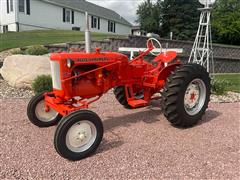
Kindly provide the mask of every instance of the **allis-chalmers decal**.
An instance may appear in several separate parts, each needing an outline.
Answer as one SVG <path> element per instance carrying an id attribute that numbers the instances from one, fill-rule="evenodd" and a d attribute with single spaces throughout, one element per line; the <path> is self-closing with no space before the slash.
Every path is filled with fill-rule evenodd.
<path id="1" fill-rule="evenodd" d="M 97 61 L 98 62 L 104 61 L 108 61 L 111 59 L 104 57 L 100 58 L 81 58 L 77 59 L 77 62 L 93 62 Z"/>

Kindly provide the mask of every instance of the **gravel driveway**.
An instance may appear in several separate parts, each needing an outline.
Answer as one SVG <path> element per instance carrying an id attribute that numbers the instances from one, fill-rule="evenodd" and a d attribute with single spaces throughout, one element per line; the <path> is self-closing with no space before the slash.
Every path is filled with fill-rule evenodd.
<path id="1" fill-rule="evenodd" d="M 178 129 L 171 126 L 164 117 L 156 102 L 150 107 L 133 110 L 127 110 L 121 107 L 115 100 L 112 94 L 108 94 L 92 106 L 92 110 L 98 113 L 103 120 L 105 130 L 104 139 L 95 155 L 83 160 L 76 162 L 70 162 L 60 157 L 55 151 L 52 143 L 55 127 L 41 129 L 34 126 L 27 120 L 26 113 L 27 99 L 18 99 L 0 100 L 1 115 L 0 124 L 0 179 L 85 179 L 184 179 L 240 179 L 240 163 L 239 159 L 240 147 L 239 127 L 240 123 L 240 103 L 224 104 L 211 104 L 203 120 L 196 126 L 190 129 Z"/>

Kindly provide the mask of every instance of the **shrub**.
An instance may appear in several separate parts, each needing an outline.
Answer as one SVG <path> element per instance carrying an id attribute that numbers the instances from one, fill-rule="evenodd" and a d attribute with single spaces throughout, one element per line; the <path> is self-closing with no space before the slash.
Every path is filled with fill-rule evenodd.
<path id="1" fill-rule="evenodd" d="M 20 49 L 15 49 L 10 52 L 15 55 L 20 54 L 25 54 L 23 53 L 25 52 Z"/>
<path id="2" fill-rule="evenodd" d="M 50 75 L 42 75 L 38 76 L 33 82 L 32 85 L 33 91 L 34 89 L 35 94 L 37 94 L 41 93 L 45 91 L 49 92 L 52 91 L 52 79 Z"/>
<path id="3" fill-rule="evenodd" d="M 32 55 L 41 55 L 48 54 L 49 53 L 48 49 L 42 46 L 38 45 L 34 46 L 32 46 L 27 49 L 26 52 L 27 54 Z"/>
<path id="4" fill-rule="evenodd" d="M 212 83 L 212 85 L 211 89 L 213 90 L 211 90 L 213 94 L 219 95 L 223 95 L 226 94 L 227 90 L 227 87 L 231 85 L 232 84 L 228 81 L 224 80 L 220 80 L 216 78 L 215 78 L 211 81 Z"/>

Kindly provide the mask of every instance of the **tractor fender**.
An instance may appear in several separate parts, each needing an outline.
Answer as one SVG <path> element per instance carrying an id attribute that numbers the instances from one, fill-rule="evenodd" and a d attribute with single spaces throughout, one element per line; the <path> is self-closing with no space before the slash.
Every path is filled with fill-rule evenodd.
<path id="1" fill-rule="evenodd" d="M 164 84 L 169 76 L 170 76 L 171 72 L 173 72 L 178 65 L 179 67 L 182 63 L 177 61 L 176 63 L 173 63 L 163 68 L 159 73 L 158 77 L 158 81 L 164 82 Z"/>

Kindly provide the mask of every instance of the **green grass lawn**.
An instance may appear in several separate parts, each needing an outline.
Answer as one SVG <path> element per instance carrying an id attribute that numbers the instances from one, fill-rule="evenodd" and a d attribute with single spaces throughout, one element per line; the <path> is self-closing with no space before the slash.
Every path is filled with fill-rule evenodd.
<path id="1" fill-rule="evenodd" d="M 218 80 L 224 80 L 229 82 L 231 84 L 229 85 L 225 88 L 229 91 L 238 92 L 240 93 L 240 74 L 216 74 L 218 75 L 214 75 L 214 79 L 215 78 Z"/>
<path id="2" fill-rule="evenodd" d="M 84 40 L 84 32 L 73 31 L 57 30 L 46 30 L 42 31 L 37 31 L 17 32 L 11 32 L 4 34 L 0 34 L 0 52 L 8 49 L 28 46 L 33 45 L 42 45 L 58 43 L 75 42 Z M 112 37 L 117 37 L 116 35 L 112 35 L 99 33 L 92 33 L 92 39 L 95 40 L 101 40 Z"/>

